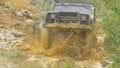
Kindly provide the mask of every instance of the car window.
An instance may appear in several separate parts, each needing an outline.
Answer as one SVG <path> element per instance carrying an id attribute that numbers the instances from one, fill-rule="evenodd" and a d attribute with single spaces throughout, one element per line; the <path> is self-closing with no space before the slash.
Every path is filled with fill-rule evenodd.
<path id="1" fill-rule="evenodd" d="M 94 14 L 94 7 L 88 6 L 83 6 L 79 5 L 81 6 L 76 5 L 72 6 L 74 5 L 57 5 L 54 7 L 54 11 L 57 12 L 78 12 L 82 14 L 86 14 L 90 15 L 91 18 L 93 18 Z"/>

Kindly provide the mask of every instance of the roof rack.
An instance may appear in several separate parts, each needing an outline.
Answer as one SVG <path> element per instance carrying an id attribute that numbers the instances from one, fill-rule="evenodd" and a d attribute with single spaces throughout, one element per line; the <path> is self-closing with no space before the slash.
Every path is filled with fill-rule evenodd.
<path id="1" fill-rule="evenodd" d="M 87 0 L 55 0 L 55 3 L 89 3 L 89 1 Z"/>

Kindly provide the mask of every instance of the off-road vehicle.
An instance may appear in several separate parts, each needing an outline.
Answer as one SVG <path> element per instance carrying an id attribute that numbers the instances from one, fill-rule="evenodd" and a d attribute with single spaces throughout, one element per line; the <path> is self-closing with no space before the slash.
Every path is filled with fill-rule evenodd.
<path id="1" fill-rule="evenodd" d="M 86 0 L 85 1 L 81 0 L 78 1 L 80 2 L 76 1 L 78 2 L 72 1 L 68 1 L 56 0 L 56 2 L 54 3 L 52 11 L 47 14 L 46 18 L 45 27 L 50 27 L 46 25 L 55 24 L 63 24 L 67 26 L 69 25 L 67 24 L 78 24 L 80 27 L 84 25 L 85 26 L 90 26 L 94 25 L 94 13 L 95 15 L 94 10 L 94 6 L 90 4 L 87 4 Z M 70 27 L 73 27 L 73 25 L 70 25 Z M 65 26 L 60 26 L 63 27 Z"/>
<path id="2" fill-rule="evenodd" d="M 91 49 L 95 47 L 96 38 L 94 30 L 95 18 L 94 19 L 95 14 L 94 7 L 93 5 L 89 4 L 87 0 L 55 0 L 55 2 L 54 4 L 51 12 L 47 13 L 45 23 L 43 25 L 45 31 L 44 32 L 46 33 L 42 33 L 45 35 L 42 35 L 42 40 L 45 40 L 41 42 L 41 45 L 44 46 L 45 49 L 51 49 L 55 48 L 59 50 L 55 52 L 62 54 L 61 53 L 63 52 L 68 55 L 72 56 L 73 57 L 80 54 L 83 54 L 83 56 L 87 55 L 93 50 Z"/>

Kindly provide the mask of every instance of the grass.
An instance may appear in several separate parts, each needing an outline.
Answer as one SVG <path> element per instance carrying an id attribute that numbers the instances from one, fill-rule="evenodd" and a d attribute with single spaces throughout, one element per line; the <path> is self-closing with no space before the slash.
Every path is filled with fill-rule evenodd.
<path id="1" fill-rule="evenodd" d="M 119 68 L 120 63 L 119 59 L 120 61 L 119 57 L 120 59 L 119 53 L 120 55 L 120 45 L 119 47 L 120 43 L 120 34 L 119 36 L 120 30 L 119 31 L 120 27 L 120 19 L 119 21 L 120 15 L 120 8 L 119 10 L 120 6 L 120 0 L 89 0 L 95 5 L 97 13 L 98 14 L 100 15 L 96 17 L 99 18 L 103 21 L 100 23 L 100 27 L 99 28 L 103 30 L 106 35 L 107 35 L 105 41 L 103 45 L 103 47 L 108 54 L 108 56 L 113 62 L 113 68 Z"/>
<path id="2" fill-rule="evenodd" d="M 67 61 L 66 62 L 60 63 L 58 66 L 58 68 L 72 68 L 73 67 L 71 63 Z"/>
<path id="3" fill-rule="evenodd" d="M 4 64 L 0 64 L 0 66 L 4 66 L 3 67 L 6 65 L 10 64 L 10 67 L 16 68 L 40 68 L 41 65 L 36 61 L 32 62 L 27 62 L 24 60 L 28 57 L 24 54 L 22 54 L 24 53 L 19 51 L 13 50 L 0 50 L 0 62 Z M 11 66 L 11 64 L 12 64 L 12 65 Z M 15 67 L 13 67 L 13 66 L 14 66 Z M 6 68 L 6 67 L 5 66 L 5 68 Z"/>

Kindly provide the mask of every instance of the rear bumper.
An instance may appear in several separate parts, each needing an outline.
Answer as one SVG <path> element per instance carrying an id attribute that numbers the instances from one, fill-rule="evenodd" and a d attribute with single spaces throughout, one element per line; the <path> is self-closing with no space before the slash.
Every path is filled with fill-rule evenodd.
<path id="1" fill-rule="evenodd" d="M 66 29 L 85 29 L 92 30 L 93 26 L 85 25 L 81 25 L 78 23 L 64 23 L 66 24 L 62 23 L 45 23 L 43 26 L 43 27 L 48 28 L 53 28 Z"/>

